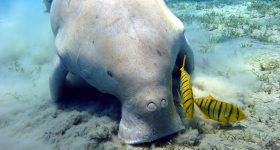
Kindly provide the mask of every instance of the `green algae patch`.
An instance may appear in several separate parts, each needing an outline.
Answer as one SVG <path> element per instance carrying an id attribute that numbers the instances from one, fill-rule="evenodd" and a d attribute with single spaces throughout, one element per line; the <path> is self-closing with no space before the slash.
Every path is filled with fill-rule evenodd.
<path id="1" fill-rule="evenodd" d="M 219 43 L 235 38 L 247 36 L 260 41 L 265 42 L 276 43 L 280 43 L 280 1 L 272 1 L 266 2 L 258 0 L 253 0 L 235 4 L 218 3 L 212 2 L 183 2 L 167 3 L 173 13 L 184 22 L 188 23 L 192 23 L 193 21 L 198 22 L 202 29 L 206 29 L 212 33 L 210 40 L 213 42 Z"/>

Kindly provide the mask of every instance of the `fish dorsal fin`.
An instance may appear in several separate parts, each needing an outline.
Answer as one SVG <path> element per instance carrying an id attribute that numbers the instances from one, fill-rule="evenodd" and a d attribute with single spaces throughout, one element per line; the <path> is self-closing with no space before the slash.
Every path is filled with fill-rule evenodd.
<path id="1" fill-rule="evenodd" d="M 215 99 L 212 95 L 208 95 L 207 98 L 210 99 Z"/>

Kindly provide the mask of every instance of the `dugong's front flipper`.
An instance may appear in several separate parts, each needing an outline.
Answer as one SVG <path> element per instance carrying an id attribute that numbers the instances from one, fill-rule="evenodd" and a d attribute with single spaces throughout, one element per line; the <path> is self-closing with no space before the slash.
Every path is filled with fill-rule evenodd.
<path id="1" fill-rule="evenodd" d="M 58 101 L 60 99 L 62 95 L 62 91 L 63 87 L 66 77 L 66 76 L 68 72 L 63 65 L 60 60 L 59 56 L 55 56 L 55 57 L 51 74 L 50 79 L 50 88 L 51 96 L 54 101 Z"/>
<path id="2" fill-rule="evenodd" d="M 180 49 L 176 63 L 177 67 L 182 66 L 182 61 L 183 63 L 184 54 L 186 57 L 186 62 L 187 60 L 186 64 L 187 64 L 185 67 L 186 71 L 190 74 L 194 71 L 194 57 L 193 52 L 190 46 L 188 41 L 184 35 L 184 33 L 181 37 L 180 42 L 181 46 L 180 44 Z"/>
<path id="3" fill-rule="evenodd" d="M 185 69 L 190 75 L 194 70 L 194 57 L 193 52 L 189 44 L 187 39 L 186 38 L 183 33 L 182 34 L 179 41 L 180 41 L 179 46 L 180 44 L 180 49 L 178 55 L 177 54 L 176 64 L 173 71 L 173 79 L 174 79 L 172 83 L 173 95 L 177 95 L 177 89 L 179 88 L 180 80 L 180 68 L 182 65 L 183 59 L 185 55 L 186 57 L 186 62 Z"/>

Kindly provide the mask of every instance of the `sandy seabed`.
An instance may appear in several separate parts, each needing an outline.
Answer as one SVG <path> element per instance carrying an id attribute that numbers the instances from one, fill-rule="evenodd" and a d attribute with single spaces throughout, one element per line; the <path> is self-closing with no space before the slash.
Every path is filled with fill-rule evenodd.
<path id="1" fill-rule="evenodd" d="M 26 2 L 18 0 L 15 4 L 9 6 L 7 12 L 0 12 L 6 14 L 0 14 L 0 65 L 0 149 L 24 149 L 28 150 L 35 149 L 156 149 L 208 149 L 212 148 L 223 149 L 280 149 L 280 46 L 277 37 L 273 33 L 278 31 L 273 29 L 271 38 L 277 40 L 265 42 L 254 36 L 237 36 L 225 40 L 213 41 L 213 35 L 219 34 L 222 30 L 218 27 L 213 30 L 201 25 L 200 21 L 184 21 L 186 29 L 185 33 L 194 51 L 195 59 L 195 71 L 191 77 L 195 97 L 206 96 L 210 94 L 222 100 L 239 105 L 246 113 L 247 119 L 230 127 L 221 127 L 215 123 L 201 118 L 199 111 L 196 111 L 194 119 L 190 121 L 184 119 L 181 108 L 177 107 L 187 128 L 174 136 L 150 144 L 135 146 L 126 145 L 117 137 L 118 125 L 120 118 L 120 104 L 115 98 L 107 95 L 96 94 L 92 96 L 74 96 L 68 101 L 57 104 L 53 103 L 50 97 L 48 82 L 52 58 L 55 52 L 54 40 L 49 23 L 49 15 L 43 12 L 44 8 L 43 4 L 31 0 Z M 226 4 L 222 7 L 217 7 L 213 4 L 202 2 L 189 2 L 179 6 L 186 10 L 193 10 L 196 5 L 196 13 L 204 16 L 205 9 L 197 8 L 197 6 L 204 6 L 208 10 L 231 10 L 230 13 L 246 13 L 246 7 L 251 3 L 231 4 Z M 172 11 L 179 14 L 175 8 L 175 4 Z M 280 14 L 276 14 L 274 18 L 279 19 Z M 225 14 L 230 12 L 219 11 Z M 178 105 L 176 97 L 174 102 Z M 37 5 L 35 8 L 29 6 Z M 73 94 L 76 91 L 72 89 Z"/>

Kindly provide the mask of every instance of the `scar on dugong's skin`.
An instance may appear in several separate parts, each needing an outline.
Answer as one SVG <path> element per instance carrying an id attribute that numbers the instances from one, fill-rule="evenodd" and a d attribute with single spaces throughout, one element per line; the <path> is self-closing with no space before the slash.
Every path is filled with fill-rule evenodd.
<path id="1" fill-rule="evenodd" d="M 117 97 L 122 103 L 122 117 L 120 122 L 118 135 L 127 143 L 132 144 L 149 142 L 174 133 L 184 128 L 174 105 L 172 93 L 172 73 L 176 66 L 181 66 L 183 55 L 187 55 L 187 64 L 186 69 L 189 73 L 193 71 L 193 54 L 184 35 L 184 28 L 182 22 L 171 13 L 165 4 L 163 0 L 57 0 L 53 0 L 50 11 L 52 29 L 55 35 L 55 43 L 57 51 L 50 80 L 50 88 L 52 98 L 57 101 L 61 98 L 63 85 L 65 84 L 66 75 L 70 73 L 85 80 L 89 84 L 102 92 L 111 94 Z"/>

